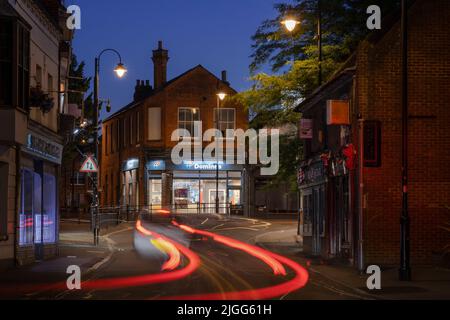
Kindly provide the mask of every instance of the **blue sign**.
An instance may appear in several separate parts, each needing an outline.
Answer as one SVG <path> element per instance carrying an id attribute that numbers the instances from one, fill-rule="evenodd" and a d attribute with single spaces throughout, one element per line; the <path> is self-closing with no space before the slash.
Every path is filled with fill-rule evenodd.
<path id="1" fill-rule="evenodd" d="M 183 163 L 179 165 L 174 164 L 171 162 L 166 163 L 164 160 L 156 160 L 147 162 L 147 169 L 150 171 L 162 171 L 168 169 L 179 171 L 216 171 L 218 166 L 219 171 L 238 171 L 242 170 L 242 166 L 236 165 L 228 164 L 222 161 L 217 162 L 213 161 L 183 161 Z"/>
<path id="2" fill-rule="evenodd" d="M 162 171 L 166 169 L 165 162 L 164 160 L 153 160 L 155 161 L 151 161 L 147 162 L 147 169 L 151 171 Z"/>

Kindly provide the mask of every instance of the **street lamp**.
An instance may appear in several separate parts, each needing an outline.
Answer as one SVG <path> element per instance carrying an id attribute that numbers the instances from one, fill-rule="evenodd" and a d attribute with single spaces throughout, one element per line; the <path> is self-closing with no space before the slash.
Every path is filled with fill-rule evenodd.
<path id="1" fill-rule="evenodd" d="M 114 70 L 114 71 L 117 75 L 120 79 L 121 78 L 126 74 L 127 70 L 122 63 L 119 63 Z"/>
<path id="2" fill-rule="evenodd" d="M 318 85 L 321 86 L 322 84 L 322 11 L 321 0 L 317 0 L 317 26 L 318 52 L 319 50 L 318 65 L 319 70 L 318 73 Z M 301 22 L 292 17 L 288 17 L 280 23 L 292 34 L 296 27 Z"/>
<path id="3" fill-rule="evenodd" d="M 218 151 L 219 147 L 219 138 L 217 133 L 216 140 L 216 157 L 217 161 L 216 166 L 216 195 L 215 208 L 216 214 L 219 214 L 219 161 Z M 224 101 L 227 95 L 227 94 L 223 92 L 219 92 L 218 94 L 217 92 L 217 104 L 216 125 L 216 129 L 220 131 L 220 111 L 221 101 Z"/>
<path id="4" fill-rule="evenodd" d="M 409 125 L 408 116 L 409 112 L 408 103 L 408 6 L 406 0 L 401 0 L 401 34 L 402 70 L 402 77 L 401 84 L 402 92 L 401 96 L 402 106 L 402 207 L 400 223 L 401 230 L 400 237 L 400 262 L 399 277 L 401 281 L 411 281 L 410 252 L 410 221 L 408 197 L 408 186 L 409 182 L 408 169 L 408 130 L 409 132 L 408 123 Z"/>
<path id="5" fill-rule="evenodd" d="M 300 24 L 300 22 L 296 20 L 291 18 L 287 18 L 280 23 L 285 26 L 285 27 L 289 32 L 293 32 L 298 24 Z"/>
<path id="6" fill-rule="evenodd" d="M 94 139 L 95 149 L 94 154 L 96 161 L 98 161 L 99 145 L 98 137 L 99 117 L 99 84 L 100 62 L 101 57 L 104 53 L 108 52 L 112 52 L 116 54 L 119 60 L 117 65 L 114 70 L 114 71 L 119 78 L 121 78 L 126 74 L 127 70 L 122 62 L 122 59 L 120 54 L 117 50 L 113 49 L 103 49 L 95 59 L 95 66 L 94 89 L 94 115 L 95 133 Z M 91 205 L 92 222 L 92 226 L 94 235 L 94 242 L 97 246 L 98 243 L 99 229 L 97 218 L 98 218 L 99 198 L 98 190 L 99 172 L 96 173 L 96 178 L 94 182 L 93 197 L 94 198 Z"/>

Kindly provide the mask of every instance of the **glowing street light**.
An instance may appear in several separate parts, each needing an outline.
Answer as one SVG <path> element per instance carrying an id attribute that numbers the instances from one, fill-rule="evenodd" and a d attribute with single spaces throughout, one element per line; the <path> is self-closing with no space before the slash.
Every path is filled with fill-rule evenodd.
<path id="1" fill-rule="evenodd" d="M 114 70 L 114 71 L 119 78 L 122 78 L 127 72 L 128 71 L 122 63 L 119 63 Z"/>
<path id="2" fill-rule="evenodd" d="M 285 27 L 289 32 L 293 32 L 298 24 L 300 24 L 300 22 L 299 21 L 292 18 L 287 18 L 280 23 L 285 26 Z"/>
<path id="3" fill-rule="evenodd" d="M 222 101 L 226 98 L 227 94 L 222 92 L 221 92 L 217 94 L 218 98 Z"/>

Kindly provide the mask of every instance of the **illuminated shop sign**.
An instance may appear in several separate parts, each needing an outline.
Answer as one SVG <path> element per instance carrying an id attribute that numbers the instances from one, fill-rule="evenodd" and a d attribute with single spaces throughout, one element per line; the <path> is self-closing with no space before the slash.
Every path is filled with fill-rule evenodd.
<path id="1" fill-rule="evenodd" d="M 35 156 L 39 157 L 57 164 L 61 164 L 62 158 L 62 154 L 63 146 L 59 144 L 53 142 L 44 137 L 37 135 L 33 133 L 28 133 L 27 138 L 26 145 L 24 146 L 23 151 Z"/>
<path id="2" fill-rule="evenodd" d="M 206 171 L 213 170 L 217 170 L 217 165 L 219 170 L 224 170 L 226 165 L 222 162 L 218 162 L 205 161 L 201 162 L 195 161 L 183 161 L 183 164 L 178 167 L 177 166 L 177 170 L 202 170 Z"/>
<path id="3" fill-rule="evenodd" d="M 161 171 L 165 170 L 166 166 L 165 165 L 165 161 L 163 160 L 156 160 L 154 161 L 149 161 L 147 164 L 147 169 L 153 171 Z"/>
<path id="4" fill-rule="evenodd" d="M 132 158 L 134 159 L 128 159 L 128 160 L 124 162 L 123 167 L 123 171 L 127 171 L 134 170 L 139 168 L 139 159 Z"/>
<path id="5" fill-rule="evenodd" d="M 227 170 L 235 170 L 239 171 L 242 170 L 242 166 L 236 165 L 231 165 L 226 163 L 222 161 L 218 162 L 212 161 L 183 161 L 183 163 L 179 165 L 176 165 L 170 162 L 166 162 L 163 160 L 157 160 L 153 161 L 149 161 L 147 164 L 147 169 L 151 171 L 160 171 L 168 169 L 172 170 L 183 171 L 214 171 L 218 169 L 222 171 Z"/>

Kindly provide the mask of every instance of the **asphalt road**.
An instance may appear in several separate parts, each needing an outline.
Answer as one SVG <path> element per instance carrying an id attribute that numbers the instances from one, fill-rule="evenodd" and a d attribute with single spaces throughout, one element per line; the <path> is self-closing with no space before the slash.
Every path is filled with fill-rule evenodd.
<path id="1" fill-rule="evenodd" d="M 1 298 L 46 299 L 81 299 L 85 300 L 122 299 L 308 299 L 363 299 L 367 297 L 320 275 L 308 271 L 305 259 L 301 258 L 295 245 L 271 245 L 264 248 L 255 245 L 255 240 L 265 235 L 296 227 L 293 221 L 263 221 L 247 219 L 225 219 L 212 216 L 183 216 L 171 217 L 162 215 L 151 218 L 142 218 L 137 228 L 133 225 L 123 225 L 102 237 L 102 246 L 98 248 L 80 245 L 73 245 L 62 248 L 63 259 L 53 263 L 42 264 L 39 269 L 16 270 L 15 275 L 22 278 L 18 284 L 13 275 L 1 279 L 4 289 Z M 81 290 L 67 290 L 62 286 L 50 289 L 43 284 L 56 283 L 64 283 L 68 275 L 64 273 L 68 264 L 79 264 L 83 270 Z M 12 285 L 17 290 L 10 290 Z"/>

